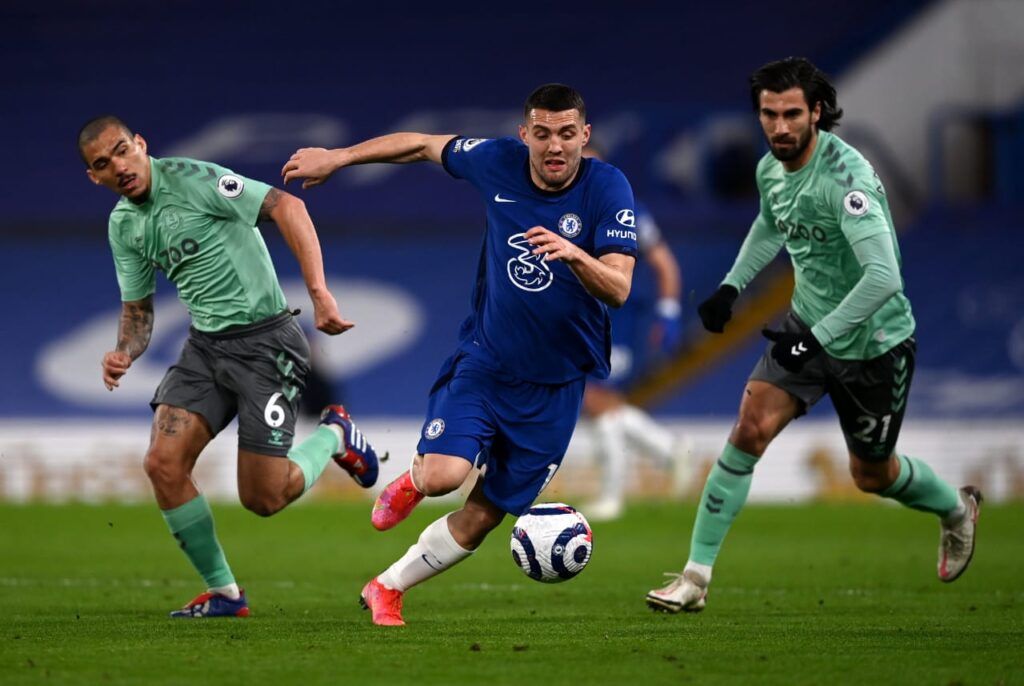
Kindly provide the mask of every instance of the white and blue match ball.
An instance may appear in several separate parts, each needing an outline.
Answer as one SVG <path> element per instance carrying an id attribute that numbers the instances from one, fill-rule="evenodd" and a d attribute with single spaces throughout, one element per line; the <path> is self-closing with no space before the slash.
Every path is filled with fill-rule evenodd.
<path id="1" fill-rule="evenodd" d="M 583 570 L 591 559 L 593 547 L 593 533 L 585 517 L 574 508 L 563 503 L 542 503 L 532 507 L 517 520 L 511 534 L 511 550 L 513 559 L 519 568 L 532 579 L 546 583 L 559 583 L 573 578 Z"/>

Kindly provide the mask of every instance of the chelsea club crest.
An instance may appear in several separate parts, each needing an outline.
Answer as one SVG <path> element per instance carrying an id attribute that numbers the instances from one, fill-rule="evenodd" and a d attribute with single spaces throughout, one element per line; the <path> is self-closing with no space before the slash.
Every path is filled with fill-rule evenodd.
<path id="1" fill-rule="evenodd" d="M 444 420 L 440 418 L 434 418 L 427 426 L 424 432 L 425 438 L 430 439 L 434 439 L 440 436 L 444 432 L 445 426 Z"/>
<path id="2" fill-rule="evenodd" d="M 558 228 L 560 233 L 567 238 L 575 238 L 582 232 L 582 221 L 579 216 L 573 213 L 566 213 L 558 220 Z"/>

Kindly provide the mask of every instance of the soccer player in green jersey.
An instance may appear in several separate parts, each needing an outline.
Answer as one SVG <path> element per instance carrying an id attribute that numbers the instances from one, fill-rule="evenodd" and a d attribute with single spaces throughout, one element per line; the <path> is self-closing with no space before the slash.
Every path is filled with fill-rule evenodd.
<path id="1" fill-rule="evenodd" d="M 805 59 L 791 58 L 767 64 L 751 75 L 751 98 L 770 148 L 756 169 L 761 208 L 733 266 L 718 289 L 698 310 L 706 330 L 721 334 L 739 294 L 785 244 L 796 275 L 790 311 L 780 330 L 763 330 L 770 344 L 746 384 L 737 420 L 725 447 L 709 475 L 699 503 L 687 565 L 667 586 L 647 593 L 647 605 L 658 610 L 698 612 L 704 608 L 714 563 L 728 529 L 745 502 L 755 466 L 774 437 L 828 392 L 835 406 L 848 448 L 851 474 L 858 488 L 938 516 L 941 524 L 938 575 L 946 583 L 959 577 L 970 562 L 981 495 L 974 487 L 953 488 L 920 459 L 895 452 L 915 363 L 914 321 L 901 279 L 899 251 L 883 185 L 864 156 L 831 132 L 841 115 L 834 88 L 822 72 Z"/>
<path id="2" fill-rule="evenodd" d="M 298 402 L 309 367 L 309 345 L 286 302 L 265 244 L 254 224 L 267 220 L 275 222 L 300 265 L 314 309 L 316 329 L 334 336 L 354 326 L 342 317 L 327 286 L 317 234 L 303 202 L 296 197 L 213 164 L 187 159 L 159 159 L 148 156 L 146 141 L 113 115 L 90 120 L 79 132 L 78 146 L 90 179 L 122 196 L 110 215 L 109 236 L 123 303 L 116 347 L 102 357 L 102 380 L 110 391 L 148 346 L 154 322 L 153 301 L 156 270 L 164 272 L 189 310 L 193 325 L 178 362 L 166 373 L 151 403 L 154 413 L 151 442 L 143 462 L 159 506 L 173 536 L 209 589 L 171 615 L 177 617 L 249 616 L 246 594 L 238 587 L 216 535 L 210 507 L 190 476 L 201 451 L 236 415 L 239 419 L 238 488 L 242 505 L 260 516 L 271 516 L 310 489 L 332 458 L 363 487 L 372 486 L 378 475 L 377 455 L 340 404 L 326 407 L 317 431 L 304 442 L 292 448 Z"/>

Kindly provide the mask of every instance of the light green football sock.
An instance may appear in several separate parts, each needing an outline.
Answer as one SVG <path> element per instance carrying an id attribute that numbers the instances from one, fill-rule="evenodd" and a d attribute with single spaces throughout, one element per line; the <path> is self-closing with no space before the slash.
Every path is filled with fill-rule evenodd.
<path id="1" fill-rule="evenodd" d="M 304 477 L 304 493 L 309 490 L 322 474 L 334 454 L 341 450 L 341 440 L 337 432 L 327 426 L 320 426 L 308 438 L 288 452 L 288 459 L 298 465 Z"/>
<path id="2" fill-rule="evenodd" d="M 174 509 L 162 510 L 162 514 L 171 532 L 179 542 L 181 548 L 209 588 L 223 587 L 236 583 L 215 533 L 212 513 L 204 495 L 200 494 L 197 497 Z"/>
<path id="3" fill-rule="evenodd" d="M 727 443 L 720 457 L 711 470 L 702 493 L 691 540 L 690 561 L 709 567 L 713 565 L 732 522 L 746 501 L 752 480 L 753 470 L 758 458 Z"/>
<path id="4" fill-rule="evenodd" d="M 960 499 L 956 489 L 938 476 L 924 461 L 904 455 L 899 455 L 900 472 L 893 484 L 887 490 L 880 492 L 881 496 L 895 500 L 908 507 L 945 517 L 957 510 L 960 505 Z"/>

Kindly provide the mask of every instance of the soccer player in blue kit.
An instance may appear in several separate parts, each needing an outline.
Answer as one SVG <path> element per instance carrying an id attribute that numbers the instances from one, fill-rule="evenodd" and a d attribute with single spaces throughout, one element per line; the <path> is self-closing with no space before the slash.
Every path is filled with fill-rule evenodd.
<path id="1" fill-rule="evenodd" d="M 360 599 L 378 625 L 400 625 L 403 592 L 466 559 L 507 514 L 524 513 L 557 471 L 577 422 L 587 374 L 604 379 L 609 373 L 610 325 L 607 307 L 621 307 L 629 294 L 637 249 L 633 195 L 625 176 L 611 165 L 581 157 L 591 132 L 582 96 L 569 86 L 547 83 L 528 96 L 518 138 L 486 139 L 398 132 L 337 150 L 301 149 L 283 166 L 284 181 L 302 178 L 304 189 L 320 184 L 341 167 L 375 162 L 406 163 L 427 160 L 441 164 L 452 176 L 472 182 L 487 203 L 487 222 L 470 314 L 461 327 L 457 351 L 445 361 L 430 392 L 422 434 L 410 469 L 386 487 L 374 506 L 373 525 L 386 530 L 403 520 L 424 497 L 443 495 L 458 488 L 476 465 L 486 468 L 462 507 L 430 524 L 405 555 L 364 586 Z"/>

